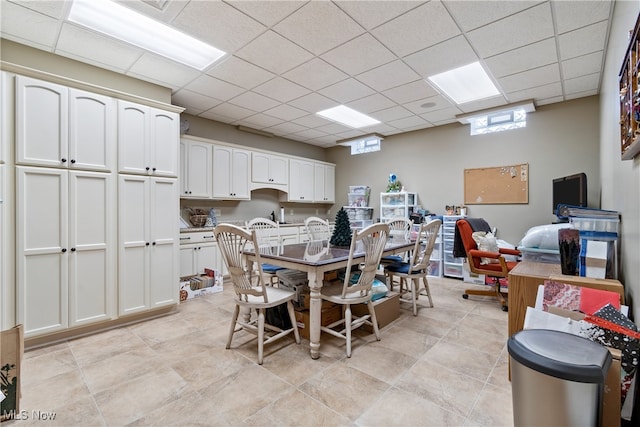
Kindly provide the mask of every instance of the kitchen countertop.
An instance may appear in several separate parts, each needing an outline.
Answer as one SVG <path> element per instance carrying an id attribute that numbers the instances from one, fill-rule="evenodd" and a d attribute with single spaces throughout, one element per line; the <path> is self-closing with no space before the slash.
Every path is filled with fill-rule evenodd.
<path id="1" fill-rule="evenodd" d="M 198 232 L 209 231 L 213 231 L 215 227 L 190 227 L 186 228 L 181 228 L 180 231 L 181 233 Z M 288 227 L 297 227 L 304 226 L 304 223 L 284 223 L 279 226 L 285 228 Z M 245 222 L 243 221 L 229 221 L 227 222 L 223 221 L 220 223 L 226 223 L 236 225 L 244 228 Z"/>

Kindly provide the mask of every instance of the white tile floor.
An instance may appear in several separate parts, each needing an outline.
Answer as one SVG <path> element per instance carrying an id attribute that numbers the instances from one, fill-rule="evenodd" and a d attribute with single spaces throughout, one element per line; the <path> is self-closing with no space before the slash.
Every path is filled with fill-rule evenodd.
<path id="1" fill-rule="evenodd" d="M 3 427 L 28 425 L 91 426 L 157 425 L 212 426 L 216 425 L 237 426 L 512 426 L 511 386 L 507 378 L 507 316 L 495 299 L 476 297 L 466 301 L 460 297 L 464 289 L 472 286 L 457 280 L 430 278 L 435 308 L 420 308 L 417 318 L 412 315 L 410 306 L 402 304 L 400 318 L 383 329 L 381 342 L 360 330 L 355 340 L 352 358 L 346 359 L 343 341 L 323 334 L 320 360 L 310 359 L 308 340 L 296 345 L 293 339 L 265 347 L 264 365 L 256 365 L 256 338 L 236 334 L 231 350 L 224 350 L 232 308 L 232 288 L 226 284 L 225 292 L 181 303 L 177 314 L 25 352 L 21 407 L 28 419 L 3 423 Z M 55 420 L 44 423 L 33 418 L 33 411 L 55 412 Z"/>

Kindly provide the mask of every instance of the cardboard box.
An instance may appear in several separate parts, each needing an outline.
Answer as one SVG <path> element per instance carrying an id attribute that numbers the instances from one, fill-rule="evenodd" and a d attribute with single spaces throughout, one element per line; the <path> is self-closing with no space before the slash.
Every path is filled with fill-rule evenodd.
<path id="1" fill-rule="evenodd" d="M 295 312 L 298 329 L 301 337 L 309 340 L 310 334 L 310 329 L 309 325 L 310 317 L 310 313 L 308 309 Z M 321 325 L 326 326 L 342 318 L 342 307 L 339 305 L 334 305 L 328 308 L 323 308 L 321 312 Z"/>
<path id="2" fill-rule="evenodd" d="M 385 297 L 373 302 L 379 329 L 383 328 L 398 318 L 400 313 L 400 294 L 396 292 L 389 292 Z M 352 313 L 357 316 L 367 315 L 368 309 L 365 303 L 351 306 Z M 373 328 L 366 324 L 361 327 L 366 331 L 373 332 Z"/>
<path id="3" fill-rule="evenodd" d="M 19 406 L 21 394 L 20 388 L 21 384 L 21 363 L 24 351 L 23 325 L 18 325 L 13 328 L 0 332 L 0 359 L 1 363 L 0 378 L 0 401 L 0 421 L 10 420 L 15 419 L 20 416 L 20 411 Z"/>
<path id="4" fill-rule="evenodd" d="M 608 348 L 612 356 L 613 360 L 605 380 L 602 413 L 602 425 L 609 427 L 619 427 L 621 423 L 621 354 L 620 350 Z M 629 395 L 627 398 L 631 399 L 634 397 Z"/>
<path id="5" fill-rule="evenodd" d="M 206 275 L 202 275 L 188 276 L 180 278 L 179 299 L 181 303 L 187 300 L 207 295 L 218 293 L 223 291 L 223 277 L 221 274 L 217 274 L 213 277 Z"/>

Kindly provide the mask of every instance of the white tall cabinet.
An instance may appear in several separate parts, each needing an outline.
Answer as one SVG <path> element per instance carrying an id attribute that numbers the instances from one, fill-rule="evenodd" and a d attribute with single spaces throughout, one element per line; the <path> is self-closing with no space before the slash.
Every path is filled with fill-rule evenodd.
<path id="1" fill-rule="evenodd" d="M 179 125 L 179 109 L 158 103 L 149 106 L 119 99 L 120 93 L 68 80 L 73 87 L 64 86 L 65 78 L 55 78 L 56 83 L 2 71 L 0 153 L 0 198 L 12 203 L 0 205 L 0 225 L 3 231 L 0 249 L 3 282 L 7 276 L 15 279 L 15 293 L 7 291 L 7 283 L 2 283 L 2 328 L 21 323 L 25 326 L 25 338 L 29 339 L 74 329 L 86 332 L 130 313 L 141 313 L 178 302 Z M 15 262 L 3 253 L 9 239 L 15 246 Z"/>
<path id="2" fill-rule="evenodd" d="M 16 222 L 18 294 L 18 322 L 24 324 L 26 337 L 57 331 L 76 326 L 111 319 L 115 313 L 115 220 L 114 211 L 115 201 L 111 174 L 87 171 L 67 171 L 61 169 L 19 166 L 16 169 L 16 193 L 17 203 Z"/>
<path id="3" fill-rule="evenodd" d="M 179 199 L 177 179 L 149 177 L 120 174 L 119 179 L 119 239 L 120 243 L 119 258 L 119 311 L 121 315 L 134 313 L 175 303 L 178 298 L 178 223 Z"/>

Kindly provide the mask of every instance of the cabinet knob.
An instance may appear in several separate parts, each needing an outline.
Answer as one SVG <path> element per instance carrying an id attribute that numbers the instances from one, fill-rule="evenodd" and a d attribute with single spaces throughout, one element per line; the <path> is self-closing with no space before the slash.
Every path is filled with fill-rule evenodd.
<path id="1" fill-rule="evenodd" d="M 153 245 L 155 246 L 156 244 L 155 240 L 152 244 Z"/>
<path id="2" fill-rule="evenodd" d="M 64 253 L 68 250 L 66 248 L 62 248 L 61 252 L 62 251 Z"/>
<path id="3" fill-rule="evenodd" d="M 144 168 L 148 171 L 150 170 L 150 167 L 148 167 Z"/>
<path id="4" fill-rule="evenodd" d="M 145 245 L 148 246 L 151 244 L 148 242 L 147 241 Z"/>
<path id="5" fill-rule="evenodd" d="M 76 162 L 76 160 L 75 159 L 71 159 L 70 163 L 71 162 L 73 164 L 77 163 Z"/>
<path id="6" fill-rule="evenodd" d="M 67 161 L 67 159 L 66 158 L 62 158 L 61 161 L 62 163 L 66 163 Z"/>
<path id="7" fill-rule="evenodd" d="M 75 252 L 76 250 L 75 246 L 74 248 L 69 249 L 71 250 L 71 252 Z"/>
<path id="8" fill-rule="evenodd" d="M 153 166 L 152 171 L 156 171 L 156 167 L 154 167 Z"/>

